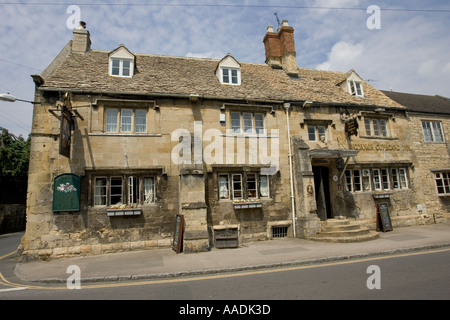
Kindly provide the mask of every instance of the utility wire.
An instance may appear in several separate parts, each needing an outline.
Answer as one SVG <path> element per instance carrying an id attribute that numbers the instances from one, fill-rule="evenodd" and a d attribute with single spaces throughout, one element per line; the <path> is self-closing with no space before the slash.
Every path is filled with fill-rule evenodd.
<path id="1" fill-rule="evenodd" d="M 262 5 L 240 4 L 202 4 L 168 3 L 78 3 L 77 6 L 131 6 L 154 7 L 221 7 L 244 8 L 269 8 L 292 9 L 303 9 L 326 10 L 343 10 L 366 11 L 368 8 L 346 7 L 331 7 L 309 6 L 283 5 Z M 392 8 L 380 8 L 384 11 L 403 12 L 417 12 L 440 13 L 450 13 L 450 9 L 414 9 Z M 0 5 L 19 5 L 42 6 L 67 6 L 68 4 L 44 2 L 2 2 Z"/>
<path id="2" fill-rule="evenodd" d="M 0 61 L 11 64 L 27 68 L 32 69 L 38 71 L 42 71 L 44 70 L 37 69 L 32 67 L 17 63 L 13 62 L 3 59 L 0 58 Z"/>

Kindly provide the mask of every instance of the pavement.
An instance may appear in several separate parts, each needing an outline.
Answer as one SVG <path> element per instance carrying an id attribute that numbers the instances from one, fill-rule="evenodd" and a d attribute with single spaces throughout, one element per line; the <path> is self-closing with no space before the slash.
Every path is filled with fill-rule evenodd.
<path id="1" fill-rule="evenodd" d="M 311 264 L 388 255 L 431 249 L 450 247 L 450 222 L 439 224 L 397 228 L 385 233 L 380 231 L 380 238 L 370 241 L 354 243 L 328 243 L 291 238 L 245 243 L 238 248 L 230 249 L 222 249 L 212 248 L 209 252 L 193 253 L 177 253 L 171 249 L 154 249 L 107 254 L 96 256 L 90 256 L 58 259 L 46 261 L 19 262 L 16 266 L 15 273 L 21 280 L 26 281 L 46 283 L 65 283 L 72 273 L 66 273 L 69 266 L 76 265 L 81 269 L 81 282 L 104 282 L 181 277 L 234 272 Z"/>

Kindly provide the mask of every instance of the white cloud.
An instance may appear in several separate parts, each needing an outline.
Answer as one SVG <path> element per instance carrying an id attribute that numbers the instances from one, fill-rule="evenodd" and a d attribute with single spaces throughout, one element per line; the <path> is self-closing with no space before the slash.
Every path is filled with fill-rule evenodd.
<path id="1" fill-rule="evenodd" d="M 328 60 L 316 66 L 316 69 L 320 70 L 333 71 L 347 71 L 353 68 L 357 60 L 362 56 L 364 49 L 364 45 L 360 43 L 358 44 L 347 43 L 342 41 L 337 43 L 332 47 L 331 51 L 328 55 Z"/>
<path id="2" fill-rule="evenodd" d="M 113 50 L 123 43 L 133 52 L 212 58 L 220 59 L 230 52 L 238 61 L 261 63 L 265 61 L 263 38 L 268 25 L 276 25 L 275 11 L 281 20 L 286 19 L 295 30 L 295 40 L 299 66 L 345 72 L 353 68 L 364 78 L 378 80 L 372 84 L 381 89 L 392 89 L 400 91 L 450 96 L 450 59 L 448 55 L 450 48 L 450 21 L 447 14 L 414 12 L 390 12 L 383 9 L 388 7 L 407 8 L 448 8 L 448 2 L 441 0 L 427 1 L 426 5 L 418 0 L 398 1 L 394 5 L 386 0 L 378 0 L 374 3 L 368 0 L 306 0 L 301 3 L 296 0 L 272 0 L 269 7 L 252 8 L 238 7 L 202 7 L 111 5 L 81 5 L 81 19 L 86 21 L 91 35 L 94 49 Z M 20 66 L 0 60 L 0 93 L 9 92 L 22 99 L 34 100 L 34 84 L 29 76 L 46 68 L 72 37 L 72 31 L 67 29 L 66 22 L 70 15 L 65 11 L 74 2 L 68 0 L 51 6 L 39 5 L 2 5 L 0 13 L 0 31 L 2 42 L 0 49 L 0 59 L 24 65 Z M 31 127 L 32 108 L 30 104 L 0 102 L 0 126 L 8 128 L 15 134 L 27 135 Z M 382 30 L 368 30 L 366 26 L 368 15 L 365 10 L 301 9 L 285 8 L 289 6 L 367 8 L 371 3 L 381 7 Z M 209 4 L 223 4 L 216 0 L 207 1 L 195 0 L 185 1 L 171 0 L 172 3 Z M 242 1 L 228 0 L 227 4 L 237 3 L 242 6 Z M 268 5 L 254 0 L 243 3 Z M 129 0 L 133 3 L 145 2 L 142 0 Z"/>

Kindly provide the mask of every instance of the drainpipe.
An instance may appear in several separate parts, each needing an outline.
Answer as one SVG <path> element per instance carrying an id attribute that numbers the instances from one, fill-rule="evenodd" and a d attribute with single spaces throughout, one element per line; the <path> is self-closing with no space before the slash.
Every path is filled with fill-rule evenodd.
<path id="1" fill-rule="evenodd" d="M 296 237 L 296 231 L 295 212 L 294 194 L 293 179 L 293 170 L 292 163 L 291 142 L 290 132 L 289 115 L 289 110 L 292 104 L 288 103 L 284 103 L 284 107 L 286 112 L 287 122 L 288 147 L 289 156 L 290 176 L 291 199 L 292 214 L 293 226 L 293 234 L 295 239 Z"/>

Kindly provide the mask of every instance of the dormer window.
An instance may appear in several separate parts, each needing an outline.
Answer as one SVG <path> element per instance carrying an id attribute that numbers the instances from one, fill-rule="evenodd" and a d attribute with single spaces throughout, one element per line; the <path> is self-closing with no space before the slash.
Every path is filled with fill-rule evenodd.
<path id="1" fill-rule="evenodd" d="M 240 70 L 238 69 L 225 68 L 221 68 L 222 76 L 222 83 L 224 84 L 228 84 L 239 85 L 240 83 Z"/>
<path id="2" fill-rule="evenodd" d="M 132 68 L 133 64 L 132 60 L 121 59 L 111 58 L 110 67 L 111 65 L 110 76 L 127 77 L 132 77 Z"/>
<path id="3" fill-rule="evenodd" d="M 120 45 L 120 46 L 109 54 L 109 75 L 115 77 L 120 77 L 129 78 L 133 77 L 134 73 L 135 63 L 135 57 L 124 45 Z"/>
<path id="4" fill-rule="evenodd" d="M 345 74 L 344 75 L 337 84 L 341 89 L 347 92 L 351 95 L 357 97 L 364 97 L 363 85 L 363 81 L 361 77 L 352 69 Z"/>
<path id="5" fill-rule="evenodd" d="M 357 97 L 364 97 L 362 85 L 362 81 L 348 80 L 349 90 L 350 94 Z"/>
<path id="6" fill-rule="evenodd" d="M 216 69 L 216 75 L 219 80 L 221 84 L 236 85 L 241 85 L 241 74 L 240 63 L 229 54 L 223 58 L 219 63 Z"/>

